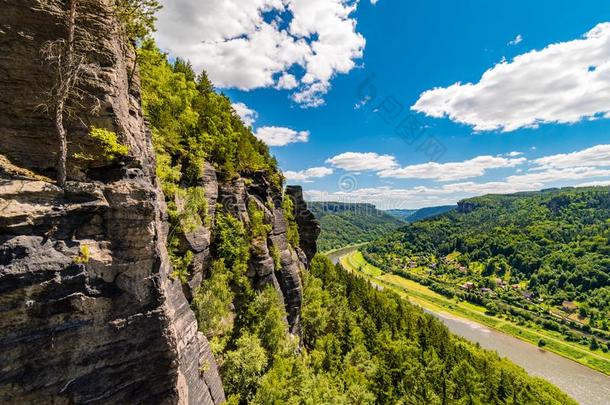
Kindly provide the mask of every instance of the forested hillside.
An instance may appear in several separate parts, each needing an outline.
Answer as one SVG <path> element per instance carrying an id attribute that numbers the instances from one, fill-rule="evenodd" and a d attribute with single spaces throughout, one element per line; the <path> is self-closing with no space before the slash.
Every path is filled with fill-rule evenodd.
<path id="1" fill-rule="evenodd" d="M 358 243 L 367 242 L 385 235 L 401 226 L 404 222 L 378 209 L 372 204 L 331 202 L 309 202 L 308 206 L 319 221 L 322 229 L 318 242 L 320 251 L 326 251 Z"/>
<path id="2" fill-rule="evenodd" d="M 456 206 L 453 205 L 449 206 L 427 207 L 415 210 L 393 209 L 385 211 L 393 216 L 410 223 L 414 222 L 435 216 L 439 215 L 457 208 Z"/>
<path id="3" fill-rule="evenodd" d="M 366 259 L 380 267 L 431 286 L 435 290 L 451 297 L 456 296 L 487 307 L 489 314 L 504 314 L 518 323 L 536 325 L 549 330 L 561 332 L 565 340 L 579 342 L 593 350 L 607 350 L 610 310 L 610 189 L 606 187 L 576 189 L 572 188 L 502 196 L 494 195 L 469 199 L 459 203 L 458 209 L 435 218 L 417 222 L 367 247 Z"/>

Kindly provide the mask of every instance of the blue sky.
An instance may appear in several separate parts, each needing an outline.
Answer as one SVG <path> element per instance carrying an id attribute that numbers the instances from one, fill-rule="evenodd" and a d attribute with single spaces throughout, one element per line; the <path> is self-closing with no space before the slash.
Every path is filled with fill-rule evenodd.
<path id="1" fill-rule="evenodd" d="M 382 208 L 414 208 L 452 203 L 464 197 L 489 193 L 513 192 L 568 185 L 610 184 L 610 58 L 610 9 L 605 1 L 518 1 L 504 2 L 477 0 L 454 1 L 344 0 L 175 0 L 160 13 L 157 38 L 160 46 L 174 56 L 188 57 L 197 69 L 206 69 L 216 86 L 234 101 L 236 110 L 252 123 L 254 132 L 268 143 L 291 184 L 302 184 L 309 199 L 373 202 Z"/>

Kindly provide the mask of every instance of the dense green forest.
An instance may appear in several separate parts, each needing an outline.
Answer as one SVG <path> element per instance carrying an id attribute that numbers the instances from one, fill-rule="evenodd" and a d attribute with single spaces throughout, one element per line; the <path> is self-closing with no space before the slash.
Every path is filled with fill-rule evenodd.
<path id="1" fill-rule="evenodd" d="M 451 297 L 455 296 L 486 306 L 489 314 L 502 314 L 521 324 L 534 323 L 546 329 L 561 332 L 566 340 L 579 342 L 595 350 L 608 350 L 610 309 L 610 189 L 606 187 L 576 189 L 572 188 L 502 196 L 492 195 L 462 201 L 457 210 L 427 220 L 416 222 L 370 245 L 365 252 L 366 259 L 377 266 L 428 285 L 438 292 Z"/>
<path id="2" fill-rule="evenodd" d="M 327 251 L 353 244 L 371 241 L 389 233 L 404 225 L 403 221 L 392 216 L 383 211 L 378 210 L 373 204 L 332 202 L 308 202 L 308 206 L 319 221 L 321 226 L 321 232 L 318 242 L 319 251 Z"/>
<path id="3" fill-rule="evenodd" d="M 386 212 L 391 215 L 402 220 L 410 223 L 425 219 L 439 215 L 452 210 L 457 207 L 454 205 L 447 206 L 427 207 L 415 210 L 395 209 L 387 210 Z"/>
<path id="4" fill-rule="evenodd" d="M 530 377 L 520 368 L 451 334 L 441 322 L 391 293 L 375 289 L 368 282 L 333 265 L 326 257 L 319 255 L 314 258 L 309 274 L 305 274 L 305 284 L 303 312 L 303 348 L 298 356 L 277 356 L 271 367 L 261 379 L 252 399 L 252 403 L 351 404 L 379 403 L 440 404 L 458 403 L 467 404 L 568 404 L 574 402 L 545 381 Z"/>

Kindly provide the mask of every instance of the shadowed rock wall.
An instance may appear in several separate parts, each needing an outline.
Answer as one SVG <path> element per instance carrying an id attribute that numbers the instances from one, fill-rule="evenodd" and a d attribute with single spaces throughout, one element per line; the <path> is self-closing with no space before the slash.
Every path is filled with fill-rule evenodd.
<path id="1" fill-rule="evenodd" d="M 129 50 L 125 48 L 109 0 L 80 0 L 77 23 L 95 39 L 97 49 L 89 54 L 81 87 L 85 95 L 77 119 L 68 120 L 70 156 L 75 152 L 96 153 L 96 147 L 87 136 L 87 127 L 96 126 L 116 131 L 121 142 L 129 147 L 129 156 L 112 166 L 102 161 L 69 162 L 69 182 L 65 192 L 43 178 L 26 173 L 28 168 L 53 177 L 58 144 L 50 115 L 41 108 L 53 79 L 48 65 L 41 58 L 40 50 L 45 42 L 65 37 L 62 0 L 0 0 L 0 154 L 9 158 L 15 166 L 0 158 L 0 367 L 0 403 L 178 403 L 209 404 L 223 402 L 224 395 L 216 364 L 204 336 L 197 331 L 197 323 L 180 284 L 169 279 L 170 268 L 165 245 L 166 227 L 164 202 L 155 177 L 155 163 L 151 140 L 142 117 L 137 79 L 128 86 L 128 72 L 133 63 Z"/>

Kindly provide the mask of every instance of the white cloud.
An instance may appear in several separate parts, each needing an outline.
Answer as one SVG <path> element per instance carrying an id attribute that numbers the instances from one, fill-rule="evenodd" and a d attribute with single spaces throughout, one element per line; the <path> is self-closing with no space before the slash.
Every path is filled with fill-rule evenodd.
<path id="1" fill-rule="evenodd" d="M 509 176 L 506 180 L 514 184 L 521 184 L 538 183 L 545 184 L 563 181 L 569 181 L 605 177 L 610 176 L 610 170 L 591 167 L 574 167 L 576 168 L 548 169 L 540 171 L 531 171 L 524 174 Z"/>
<path id="2" fill-rule="evenodd" d="M 593 187 L 610 186 L 610 180 L 606 180 L 608 181 L 596 181 L 578 184 L 577 187 Z"/>
<path id="3" fill-rule="evenodd" d="M 575 152 L 564 154 L 559 154 L 536 159 L 534 162 L 539 165 L 546 168 L 563 168 L 586 167 L 592 167 L 601 166 L 605 167 L 610 166 L 610 145 L 598 145 L 587 149 Z"/>
<path id="4" fill-rule="evenodd" d="M 517 157 L 523 155 L 523 152 L 515 151 L 514 151 L 507 153 L 506 156 L 513 157 Z"/>
<path id="5" fill-rule="evenodd" d="M 526 127 L 535 127 L 542 123 L 576 123 L 582 120 L 599 118 L 610 113 L 610 23 L 601 23 L 580 39 L 550 45 L 542 50 L 529 52 L 516 57 L 510 62 L 500 63 L 485 72 L 478 83 L 457 83 L 445 88 L 436 88 L 423 93 L 412 109 L 433 117 L 447 117 L 454 121 L 472 126 L 479 131 L 499 130 L 507 132 Z"/>
<path id="6" fill-rule="evenodd" d="M 521 34 L 518 34 L 514 39 L 509 42 L 508 41 L 508 45 L 515 46 L 519 44 L 523 41 L 523 38 Z"/>
<path id="7" fill-rule="evenodd" d="M 570 153 L 552 155 L 536 159 L 532 161 L 534 166 L 530 168 L 528 172 L 507 177 L 506 181 L 523 186 L 527 184 L 544 184 L 566 182 L 570 182 L 587 179 L 610 177 L 610 145 L 597 145 L 583 150 Z"/>
<path id="8" fill-rule="evenodd" d="M 335 75 L 346 73 L 355 67 L 355 60 L 362 57 L 365 44 L 365 38 L 356 31 L 356 21 L 352 15 L 358 3 L 350 0 L 175 0 L 165 5 L 159 14 L 157 40 L 161 47 L 173 55 L 188 58 L 197 70 L 205 68 L 212 82 L 218 87 L 248 90 L 264 87 L 274 87 L 278 89 L 298 89 L 292 98 L 297 102 L 302 102 L 304 106 L 317 106 L 323 103 L 322 97 L 330 88 L 330 81 Z M 300 67 L 303 72 L 300 78 L 287 72 L 294 66 Z"/>
<path id="9" fill-rule="evenodd" d="M 432 179 L 440 181 L 449 181 L 465 179 L 482 176 L 490 169 L 505 168 L 515 167 L 525 162 L 525 158 L 508 159 L 503 157 L 483 156 L 479 156 L 472 159 L 461 162 L 438 163 L 434 162 L 429 162 L 424 164 L 412 165 L 401 168 L 395 168 L 384 170 L 379 172 L 379 177 L 402 178 Z"/>
<path id="10" fill-rule="evenodd" d="M 233 103 L 232 106 L 236 113 L 239 115 L 246 126 L 252 126 L 258 117 L 258 113 L 247 106 L 243 103 Z"/>
<path id="11" fill-rule="evenodd" d="M 271 127 L 259 127 L 255 133 L 255 136 L 270 146 L 284 146 L 292 143 L 303 142 L 307 142 L 310 134 L 309 131 L 296 131 L 290 128 L 270 126 Z"/>
<path id="12" fill-rule="evenodd" d="M 529 170 L 523 173 L 521 168 L 517 169 L 515 174 L 498 181 L 478 182 L 457 182 L 430 187 L 422 186 L 407 188 L 396 188 L 388 186 L 363 188 L 356 187 L 345 190 L 338 186 L 338 191 L 329 192 L 317 190 L 306 190 L 305 195 L 309 200 L 319 201 L 370 202 L 383 209 L 394 208 L 414 208 L 455 203 L 464 198 L 487 194 L 507 194 L 524 191 L 535 191 L 551 186 L 573 185 L 577 187 L 610 185 L 610 145 L 598 145 L 584 150 L 566 154 L 561 154 L 540 158 L 532 162 Z M 475 171 L 484 171 L 488 168 L 497 166 L 504 167 L 514 167 L 525 162 L 525 158 L 497 160 L 484 156 L 467 161 L 427 167 L 427 169 L 411 169 L 414 175 L 437 179 L 446 178 L 452 170 L 468 173 L 467 166 L 473 166 Z M 356 170 L 377 170 L 373 164 L 365 164 L 378 160 L 380 156 L 373 153 L 347 153 L 328 160 L 334 160 L 342 166 Z M 392 169 L 392 163 L 397 168 L 394 158 L 384 154 L 383 162 Z M 427 164 L 410 167 L 426 166 Z M 581 182 L 586 179 L 591 181 Z"/>
<path id="13" fill-rule="evenodd" d="M 369 202 L 381 209 L 402 208 L 420 208 L 424 207 L 455 204 L 462 199 L 478 195 L 489 194 L 512 193 L 523 191 L 531 191 L 541 189 L 543 184 L 515 184 L 507 182 L 494 182 L 480 183 L 467 182 L 444 185 L 439 187 L 425 187 L 401 188 L 383 187 L 361 188 L 349 191 L 339 191 L 329 192 L 318 190 L 305 190 L 305 199 L 313 201 Z"/>
<path id="14" fill-rule="evenodd" d="M 275 88 L 279 90 L 283 90 L 284 89 L 289 90 L 298 87 L 298 82 L 295 76 L 291 74 L 287 73 L 284 73 L 278 80 L 276 85 Z"/>
<path id="15" fill-rule="evenodd" d="M 292 97 L 293 100 L 304 107 L 318 107 L 324 104 L 323 96 L 328 92 L 330 84 L 322 82 L 318 82 L 304 88 L 298 92 L 294 93 Z"/>
<path id="16" fill-rule="evenodd" d="M 333 169 L 325 167 L 314 167 L 306 170 L 298 171 L 288 171 L 284 172 L 285 178 L 290 181 L 311 182 L 313 178 L 321 178 L 333 174 Z"/>
<path id="17" fill-rule="evenodd" d="M 369 153 L 346 152 L 330 158 L 325 161 L 335 167 L 354 172 L 363 171 L 376 171 L 387 170 L 395 168 L 398 166 L 395 157 L 388 155 L 380 155 L 376 153 L 369 152 Z"/>

